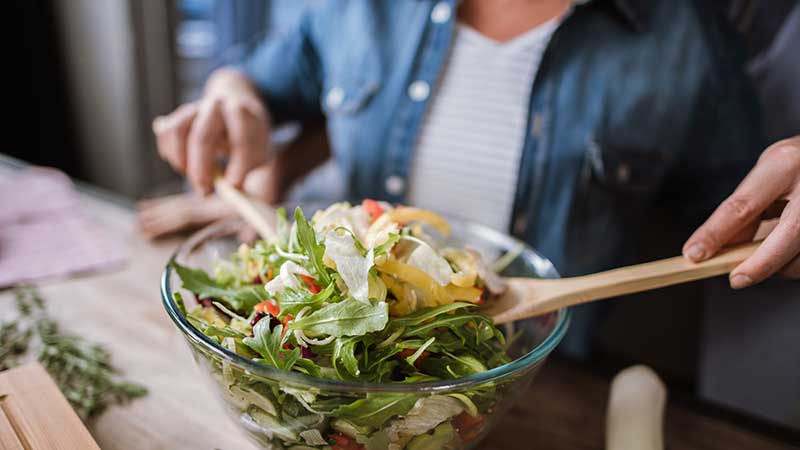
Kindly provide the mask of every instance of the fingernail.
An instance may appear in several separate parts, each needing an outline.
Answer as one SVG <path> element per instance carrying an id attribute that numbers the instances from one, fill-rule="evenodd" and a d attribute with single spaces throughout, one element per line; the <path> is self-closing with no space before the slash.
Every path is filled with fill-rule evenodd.
<path id="1" fill-rule="evenodd" d="M 753 280 L 748 275 L 742 274 L 736 274 L 731 277 L 730 284 L 733 289 L 740 289 L 745 288 L 753 284 Z"/>
<path id="2" fill-rule="evenodd" d="M 155 132 L 159 132 L 163 127 L 163 121 L 164 121 L 163 117 L 159 116 L 154 119 L 151 125 L 152 125 L 152 130 Z"/>
<path id="3" fill-rule="evenodd" d="M 701 261 L 705 259 L 707 253 L 704 245 L 699 243 L 691 246 L 684 252 L 685 257 L 686 257 L 692 261 Z"/>

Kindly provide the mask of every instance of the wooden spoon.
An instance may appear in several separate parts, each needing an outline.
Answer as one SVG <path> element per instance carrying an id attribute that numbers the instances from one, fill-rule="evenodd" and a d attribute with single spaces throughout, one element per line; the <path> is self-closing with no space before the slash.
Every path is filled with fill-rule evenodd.
<path id="1" fill-rule="evenodd" d="M 499 324 L 532 317 L 567 307 L 584 303 L 712 277 L 728 273 L 753 253 L 761 242 L 753 242 L 725 249 L 711 259 L 698 263 L 693 263 L 682 257 L 677 257 L 620 268 L 584 276 L 556 279 L 506 278 L 508 289 L 499 298 L 489 303 L 480 311 L 494 318 L 495 323 Z"/>
<path id="2" fill-rule="evenodd" d="M 235 210 L 247 223 L 253 227 L 263 240 L 268 240 L 276 234 L 275 227 L 267 218 L 272 218 L 276 217 L 276 210 L 270 206 L 251 197 L 237 189 L 231 185 L 221 177 L 217 177 L 214 183 L 215 191 L 218 196 Z"/>

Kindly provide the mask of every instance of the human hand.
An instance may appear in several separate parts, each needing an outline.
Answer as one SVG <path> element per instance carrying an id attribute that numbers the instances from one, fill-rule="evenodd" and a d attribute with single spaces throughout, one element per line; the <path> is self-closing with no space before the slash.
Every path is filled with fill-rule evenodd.
<path id="1" fill-rule="evenodd" d="M 142 200 L 137 203 L 137 228 L 146 239 L 156 239 L 182 232 L 196 230 L 218 220 L 236 216 L 236 212 L 225 202 L 216 196 L 201 197 L 190 193 L 183 193 L 173 195 Z M 275 204 L 281 199 L 284 193 L 277 180 L 275 169 L 276 164 L 270 163 L 258 167 L 248 173 L 243 185 L 243 189 L 247 194 L 264 203 Z"/>
<path id="2" fill-rule="evenodd" d="M 156 136 L 159 153 L 175 170 L 186 175 L 194 188 L 204 194 L 212 193 L 216 157 L 220 154 L 229 154 L 230 158 L 225 171 L 226 180 L 236 187 L 241 187 L 247 173 L 266 160 L 270 136 L 270 123 L 268 111 L 256 91 L 244 75 L 232 69 L 224 68 L 212 74 L 208 81 L 202 99 L 182 105 L 169 115 L 157 117 L 153 122 L 153 130 Z"/>
<path id="3" fill-rule="evenodd" d="M 683 255 L 690 260 L 697 262 L 710 258 L 724 246 L 752 240 L 763 219 L 779 217 L 772 230 L 754 253 L 730 273 L 730 285 L 735 289 L 741 289 L 760 282 L 776 273 L 795 279 L 800 278 L 800 135 L 773 144 L 763 152 L 758 162 L 732 195 L 725 200 L 702 226 L 696 230 L 684 246 Z"/>

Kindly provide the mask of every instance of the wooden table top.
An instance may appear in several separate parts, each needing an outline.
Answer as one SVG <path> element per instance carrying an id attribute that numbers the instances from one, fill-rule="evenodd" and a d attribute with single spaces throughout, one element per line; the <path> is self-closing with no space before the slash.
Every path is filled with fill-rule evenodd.
<path id="1" fill-rule="evenodd" d="M 222 411 L 199 370 L 195 368 L 183 339 L 163 310 L 159 292 L 159 279 L 164 265 L 179 240 L 147 242 L 135 233 L 132 209 L 84 193 L 80 198 L 85 213 L 104 224 L 129 245 L 129 262 L 125 268 L 115 272 L 44 284 L 41 288 L 51 316 L 57 319 L 65 330 L 104 344 L 111 350 L 114 361 L 128 379 L 146 385 L 150 394 L 125 406 L 111 408 L 88 426 L 101 448 L 108 450 L 255 450 Z M 605 409 L 610 381 L 563 363 L 550 361 L 528 391 L 519 393 L 520 399 L 481 448 L 494 450 L 553 449 L 575 450 L 603 448 Z M 799 449 L 738 427 L 718 418 L 705 416 L 687 407 L 670 402 L 667 407 L 666 431 L 667 449 Z M 8 293 L 0 293 L 0 309 L 13 307 Z"/>

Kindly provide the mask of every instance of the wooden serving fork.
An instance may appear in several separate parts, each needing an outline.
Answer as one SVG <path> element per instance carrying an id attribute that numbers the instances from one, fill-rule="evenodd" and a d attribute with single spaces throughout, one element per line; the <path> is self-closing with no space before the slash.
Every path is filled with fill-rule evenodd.
<path id="1" fill-rule="evenodd" d="M 499 324 L 527 318 L 575 305 L 712 277 L 728 273 L 753 253 L 761 242 L 752 242 L 722 250 L 718 255 L 705 261 L 697 263 L 690 262 L 683 257 L 675 257 L 611 270 L 583 276 L 557 279 L 506 278 L 507 290 L 498 298 L 488 303 L 480 312 L 490 316 Z"/>

